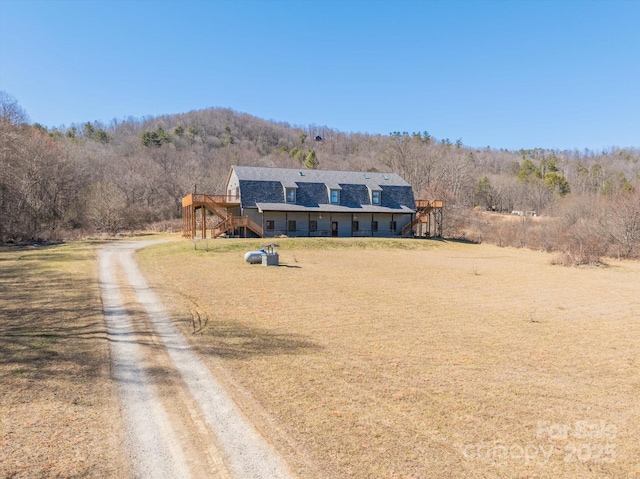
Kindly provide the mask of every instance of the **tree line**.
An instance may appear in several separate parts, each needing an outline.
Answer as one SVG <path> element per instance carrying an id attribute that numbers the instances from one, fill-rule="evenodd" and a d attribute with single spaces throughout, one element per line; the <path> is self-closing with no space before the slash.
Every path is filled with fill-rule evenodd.
<path id="1" fill-rule="evenodd" d="M 461 140 L 437 139 L 427 132 L 392 132 L 388 135 L 340 132 L 325 126 L 299 126 L 264 120 L 228 109 L 212 108 L 174 115 L 116 120 L 108 124 L 88 122 L 53 129 L 30 123 L 26 113 L 12 96 L 0 91 L 0 242 L 71 238 L 99 232 L 111 234 L 156 225 L 174 226 L 181 213 L 181 197 L 192 192 L 221 193 L 231 165 L 395 172 L 411 183 L 418 198 L 445 200 L 446 235 L 512 246 L 522 246 L 562 251 L 592 251 L 594 256 L 614 254 L 624 257 L 640 256 L 640 150 L 636 148 L 611 148 L 605 151 L 528 149 L 514 150 L 466 147 Z M 522 222 L 499 223 L 492 214 L 534 210 L 537 219 L 527 218 Z"/>

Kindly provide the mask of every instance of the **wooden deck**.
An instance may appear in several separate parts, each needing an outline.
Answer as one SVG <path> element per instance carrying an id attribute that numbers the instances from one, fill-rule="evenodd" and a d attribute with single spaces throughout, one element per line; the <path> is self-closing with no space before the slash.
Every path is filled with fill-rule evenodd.
<path id="1" fill-rule="evenodd" d="M 235 216 L 229 212 L 229 208 L 238 208 L 240 204 L 240 197 L 228 195 L 210 195 L 193 193 L 182 198 L 183 226 L 183 238 L 195 238 L 200 228 L 202 238 L 207 238 L 207 211 L 213 215 L 211 226 L 211 237 L 215 238 L 224 234 L 233 234 L 239 228 L 244 228 L 244 233 L 250 230 L 260 237 L 263 236 L 263 227 L 247 216 Z M 201 210 L 200 224 L 198 229 L 198 219 L 197 210 Z"/>
<path id="2" fill-rule="evenodd" d="M 428 209 L 444 208 L 443 207 L 443 201 L 441 200 L 415 200 L 417 210 Z"/>
<path id="3" fill-rule="evenodd" d="M 443 200 L 415 200 L 416 206 L 416 212 L 413 220 L 404 227 L 401 233 L 403 237 L 411 234 L 411 236 L 438 237 L 442 237 L 443 233 Z"/>

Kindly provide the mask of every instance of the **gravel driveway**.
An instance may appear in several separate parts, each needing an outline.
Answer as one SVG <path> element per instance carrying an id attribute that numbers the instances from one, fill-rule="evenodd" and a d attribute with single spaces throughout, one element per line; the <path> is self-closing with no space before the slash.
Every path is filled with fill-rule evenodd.
<path id="1" fill-rule="evenodd" d="M 164 308 L 140 272 L 133 257 L 136 250 L 156 243 L 148 241 L 110 244 L 99 251 L 98 262 L 104 313 L 109 335 L 114 379 L 118 384 L 126 432 L 127 453 L 133 468 L 132 477 L 177 478 L 199 477 L 284 479 L 294 477 L 281 457 L 255 430 L 173 324 Z"/>

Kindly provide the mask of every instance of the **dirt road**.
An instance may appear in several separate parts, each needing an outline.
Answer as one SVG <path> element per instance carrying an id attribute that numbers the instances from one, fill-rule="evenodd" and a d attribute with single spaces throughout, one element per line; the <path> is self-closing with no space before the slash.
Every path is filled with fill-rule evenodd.
<path id="1" fill-rule="evenodd" d="M 126 431 L 127 453 L 132 466 L 131 477 L 178 478 L 248 478 L 283 479 L 294 477 L 281 457 L 254 429 L 172 323 L 168 315 L 138 269 L 133 256 L 135 250 L 148 246 L 153 242 L 128 242 L 109 245 L 99 252 L 98 261 L 104 313 L 110 339 L 114 378 L 118 385 Z"/>

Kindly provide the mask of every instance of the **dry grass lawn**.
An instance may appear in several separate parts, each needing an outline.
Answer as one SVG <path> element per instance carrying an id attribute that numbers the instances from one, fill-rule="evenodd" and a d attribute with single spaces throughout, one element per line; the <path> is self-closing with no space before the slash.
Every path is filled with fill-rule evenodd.
<path id="1" fill-rule="evenodd" d="M 523 250 L 431 241 L 343 240 L 281 240 L 281 268 L 247 265 L 242 255 L 261 243 L 242 240 L 221 240 L 197 243 L 179 241 L 143 250 L 139 255 L 151 284 L 159 290 L 185 333 L 262 432 L 274 442 L 303 478 L 558 478 L 640 478 L 640 263 L 611 261 L 606 268 L 565 268 L 551 265 L 551 255 Z M 117 393 L 109 375 L 109 356 L 96 276 L 94 244 L 0 248 L 0 477 L 126 477 Z"/>
<path id="2" fill-rule="evenodd" d="M 110 358 L 97 281 L 94 246 L 88 243 L 0 248 L 0 478 L 71 478 L 86 477 L 97 478 L 128 477 L 127 467 L 121 460 L 120 414 L 116 389 L 110 378 Z"/>
<path id="3" fill-rule="evenodd" d="M 260 244 L 245 240 L 220 240 L 198 243 L 180 241 L 143 250 L 139 256 L 151 284 L 159 290 L 199 352 L 226 382 L 259 428 L 275 442 L 302 477 L 329 478 L 640 478 L 640 263 L 612 261 L 606 268 L 567 268 L 551 265 L 551 254 L 484 245 L 404 240 L 285 240 L 280 240 L 281 268 L 245 264 L 242 255 Z"/>

